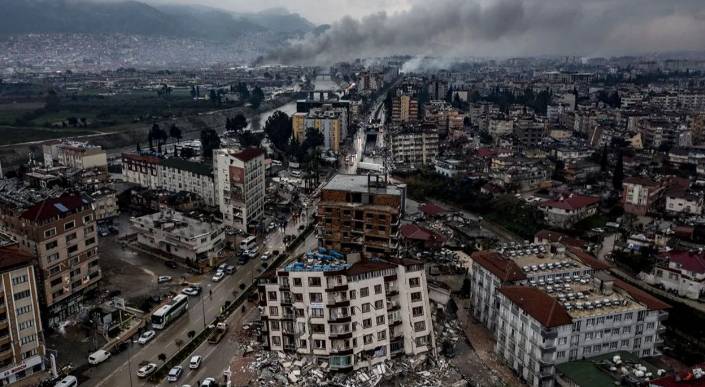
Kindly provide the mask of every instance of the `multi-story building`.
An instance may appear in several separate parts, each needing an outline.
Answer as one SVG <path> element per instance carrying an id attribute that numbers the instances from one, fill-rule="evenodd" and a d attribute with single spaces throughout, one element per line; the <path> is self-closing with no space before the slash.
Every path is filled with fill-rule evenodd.
<path id="1" fill-rule="evenodd" d="M 413 96 L 406 94 L 400 94 L 392 98 L 392 110 L 391 121 L 392 125 L 400 125 L 404 123 L 413 123 L 418 121 L 418 100 Z"/>
<path id="2" fill-rule="evenodd" d="M 424 121 L 434 123 L 442 134 L 453 133 L 457 131 L 463 131 L 464 127 L 464 114 L 460 111 L 444 101 L 434 100 L 425 106 Z"/>
<path id="3" fill-rule="evenodd" d="M 705 293 L 705 253 L 692 251 L 673 250 L 661 255 L 657 263 L 649 274 L 644 275 L 644 280 L 650 284 L 661 287 L 668 291 L 674 292 L 680 296 L 687 297 L 698 301 Z"/>
<path id="4" fill-rule="evenodd" d="M 116 192 L 109 188 L 103 188 L 89 194 L 93 200 L 94 204 L 93 206 L 95 210 L 95 218 L 97 222 L 102 222 L 111 220 L 119 216 L 119 209 Z"/>
<path id="5" fill-rule="evenodd" d="M 212 258 L 216 257 L 223 248 L 224 238 L 224 229 L 220 224 L 210 223 L 187 217 L 180 213 L 170 209 L 166 209 L 153 214 L 131 219 L 131 226 L 136 231 L 138 243 L 150 249 L 156 250 L 168 256 L 173 257 L 195 267 L 206 266 L 212 263 Z"/>
<path id="6" fill-rule="evenodd" d="M 328 104 L 323 107 L 311 109 L 308 113 L 295 113 L 292 117 L 292 131 L 294 139 L 300 143 L 305 140 L 306 130 L 310 128 L 315 129 L 323 135 L 323 148 L 338 153 L 340 144 L 346 136 L 347 120 L 347 115 L 345 109 L 341 108 L 334 108 Z"/>
<path id="7" fill-rule="evenodd" d="M 107 170 L 107 154 L 100 146 L 92 145 L 81 142 L 61 140 L 62 141 L 53 141 L 43 145 L 43 149 L 44 163 L 45 167 L 51 167 L 57 164 L 67 167 L 83 170 L 94 168 L 99 168 Z"/>
<path id="8" fill-rule="evenodd" d="M 321 260 L 311 255 L 301 262 L 297 262 L 262 276 L 258 285 L 265 348 L 273 351 L 297 353 L 314 357 L 318 363 L 327 363 L 330 369 L 338 371 L 354 370 L 375 365 L 398 355 L 417 356 L 436 352 L 424 267 L 422 262 L 407 259 L 348 262 L 344 260 Z"/>
<path id="9" fill-rule="evenodd" d="M 532 386 L 554 386 L 555 365 L 621 350 L 631 352 L 641 357 L 659 355 L 658 347 L 662 342 L 663 322 L 667 317 L 667 305 L 637 288 L 611 277 L 606 270 L 607 266 L 577 247 L 568 247 L 555 243 L 551 244 L 508 245 L 495 252 L 480 252 L 473 254 L 471 272 L 471 297 L 475 315 L 496 337 L 496 352 L 522 379 Z"/>
<path id="10" fill-rule="evenodd" d="M 6 385 L 21 381 L 25 377 L 44 370 L 44 362 L 45 350 L 39 299 L 39 292 L 33 264 L 33 257 L 27 253 L 19 249 L 17 245 L 4 238 L 0 250 L 0 287 L 2 294 L 0 301 L 0 384 Z"/>
<path id="11" fill-rule="evenodd" d="M 215 186 L 217 203 L 223 216 L 224 224 L 246 230 L 250 225 L 263 217 L 264 213 L 265 191 L 265 176 L 264 151 L 257 148 L 250 148 L 242 150 L 224 148 L 214 151 Z"/>
<path id="12" fill-rule="evenodd" d="M 546 223 L 554 227 L 566 229 L 571 227 L 582 220 L 594 215 L 597 211 L 598 206 L 600 201 L 599 197 L 586 196 L 577 194 L 571 194 L 563 198 L 563 196 L 556 200 L 548 200 L 541 203 L 539 207 L 544 213 Z"/>
<path id="13" fill-rule="evenodd" d="M 205 164 L 174 158 L 167 159 L 148 155 L 122 154 L 122 174 L 125 181 L 137 184 L 150 189 L 163 189 L 173 192 L 179 192 L 183 191 L 194 193 L 200 196 L 208 206 L 217 206 L 212 165 Z"/>
<path id="14" fill-rule="evenodd" d="M 102 277 L 99 260 L 95 215 L 92 201 L 89 197 L 78 194 L 65 194 L 57 198 L 46 199 L 22 212 L 18 218 L 10 220 L 13 233 L 19 243 L 20 248 L 30 253 L 36 258 L 38 271 L 38 297 L 46 312 L 42 315 L 52 326 L 78 312 L 85 294 L 96 287 Z"/>
<path id="15" fill-rule="evenodd" d="M 387 132 L 387 141 L 390 151 L 394 169 L 401 170 L 413 170 L 428 166 L 434 163 L 439 151 L 439 134 L 434 124 L 424 124 L 420 125 L 407 125 L 393 128 Z"/>
<path id="16" fill-rule="evenodd" d="M 664 188 L 662 184 L 647 177 L 636 176 L 624 179 L 623 184 L 623 189 L 622 198 L 624 211 L 631 214 L 642 216 L 646 215 L 653 208 L 663 192 Z"/>
<path id="17" fill-rule="evenodd" d="M 666 197 L 665 206 L 666 211 L 672 214 L 699 215 L 703 213 L 704 198 L 701 192 L 682 190 L 668 190 L 664 196 Z"/>
<path id="18" fill-rule="evenodd" d="M 332 248 L 346 253 L 357 252 L 372 256 L 391 253 L 398 248 L 399 224 L 404 211 L 405 189 L 388 183 L 379 176 L 336 175 L 322 188 L 318 210 L 321 246 Z"/>

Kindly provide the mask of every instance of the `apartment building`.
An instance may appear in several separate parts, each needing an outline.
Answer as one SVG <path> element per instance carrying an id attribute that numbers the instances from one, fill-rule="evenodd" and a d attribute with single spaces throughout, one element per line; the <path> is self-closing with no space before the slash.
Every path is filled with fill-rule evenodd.
<path id="1" fill-rule="evenodd" d="M 599 197 L 588 196 L 576 194 L 570 194 L 566 196 L 562 196 L 555 200 L 549 200 L 541 202 L 539 207 L 544 214 L 546 223 L 551 226 L 566 229 L 571 227 L 580 221 L 596 214 L 600 201 Z"/>
<path id="2" fill-rule="evenodd" d="M 119 207 L 118 205 L 116 191 L 109 188 L 102 188 L 91 193 L 90 195 L 94 202 L 93 206 L 95 210 L 95 218 L 97 222 L 101 222 L 110 221 L 119 216 Z"/>
<path id="3" fill-rule="evenodd" d="M 94 168 L 99 168 L 107 170 L 107 154 L 100 146 L 92 145 L 82 142 L 63 140 L 58 141 L 52 141 L 43 145 L 44 166 L 49 168 L 58 165 L 83 170 Z"/>
<path id="4" fill-rule="evenodd" d="M 413 123 L 418 121 L 418 100 L 413 96 L 406 94 L 400 94 L 392 98 L 392 110 L 391 121 L 392 125 L 400 125 L 404 123 Z"/>
<path id="5" fill-rule="evenodd" d="M 399 170 L 413 170 L 432 165 L 434 163 L 439 151 L 439 134 L 434 124 L 423 124 L 421 125 L 407 125 L 393 128 L 387 131 L 387 143 L 390 151 L 394 169 Z"/>
<path id="6" fill-rule="evenodd" d="M 14 242 L 3 237 L 0 248 L 0 286 L 2 294 L 0 298 L 0 385 L 6 385 L 19 382 L 26 377 L 44 370 L 44 362 L 45 350 L 41 316 L 40 315 L 39 292 L 35 275 L 32 256 L 18 248 Z"/>
<path id="7" fill-rule="evenodd" d="M 188 217 L 171 209 L 164 209 L 159 212 L 131 219 L 131 228 L 136 231 L 138 243 L 147 248 L 158 251 L 166 255 L 177 259 L 195 267 L 206 266 L 211 263 L 211 259 L 215 257 L 222 251 L 225 237 L 224 230 L 221 224 L 211 223 Z"/>
<path id="8" fill-rule="evenodd" d="M 95 288 L 102 277 L 99 261 L 95 214 L 91 197 L 70 193 L 56 198 L 46 199 L 22 212 L 19 217 L 11 220 L 12 232 L 19 243 L 19 247 L 33 255 L 37 262 L 37 270 L 38 298 L 46 312 L 42 315 L 47 322 L 53 326 L 79 311 L 85 294 Z"/>
<path id="9" fill-rule="evenodd" d="M 322 246 L 347 253 L 358 252 L 372 256 L 391 253 L 398 248 L 399 224 L 404 211 L 405 195 L 405 188 L 388 183 L 379 176 L 336 175 L 322 188 L 318 207 L 319 229 L 319 238 Z"/>
<path id="10" fill-rule="evenodd" d="M 457 131 L 463 131 L 464 127 L 464 113 L 444 101 L 433 100 L 425 106 L 424 121 L 434 123 L 441 133 L 444 134 L 451 133 Z"/>
<path id="11" fill-rule="evenodd" d="M 532 386 L 554 386 L 555 365 L 616 351 L 629 351 L 640 357 L 660 355 L 658 347 L 662 342 L 663 322 L 667 317 L 668 305 L 640 290 L 610 276 L 605 269 L 606 265 L 578 248 L 554 244 L 541 244 L 507 245 L 494 252 L 478 252 L 472 255 L 471 280 L 471 296 L 475 315 L 495 335 L 497 355 L 525 381 Z"/>
<path id="12" fill-rule="evenodd" d="M 331 370 L 346 371 L 373 366 L 396 356 L 405 355 L 413 357 L 436 352 L 425 273 L 423 263 L 415 260 L 383 260 L 350 262 L 340 259 L 320 259 L 316 256 L 309 255 L 299 261 L 262 276 L 258 284 L 265 348 L 273 351 L 297 353 L 314 357 L 318 363 L 327 363 Z"/>
<path id="13" fill-rule="evenodd" d="M 660 198 L 664 190 L 662 184 L 647 177 L 637 176 L 624 179 L 623 184 L 623 189 L 622 198 L 624 211 L 628 213 L 641 216 L 645 216 L 648 212 L 652 210 L 656 203 Z"/>
<path id="14" fill-rule="evenodd" d="M 644 281 L 650 284 L 664 289 L 668 291 L 674 292 L 680 296 L 696 300 L 699 300 L 701 296 L 705 295 L 705 253 L 698 251 L 673 250 L 659 256 L 659 260 L 650 273 L 643 276 Z"/>
<path id="15" fill-rule="evenodd" d="M 325 105 L 324 107 L 314 108 L 307 113 L 295 113 L 292 117 L 292 131 L 294 139 L 300 143 L 304 141 L 307 129 L 312 128 L 320 132 L 324 137 L 323 146 L 323 150 L 330 150 L 335 153 L 339 153 L 341 143 L 347 134 L 346 129 L 348 125 L 346 111 L 342 108 L 334 108 L 330 105 Z"/>
<path id="16" fill-rule="evenodd" d="M 217 203 L 223 216 L 224 224 L 245 230 L 251 225 L 263 217 L 264 213 L 265 191 L 265 176 L 264 151 L 257 148 L 250 148 L 243 150 L 224 148 L 214 151 L 215 186 Z"/>
<path id="17" fill-rule="evenodd" d="M 200 196 L 208 206 L 217 206 L 213 170 L 211 165 L 174 158 L 167 159 L 149 155 L 129 154 L 122 154 L 122 174 L 124 180 L 151 189 L 162 189 L 173 192 L 179 192 L 183 191 L 194 193 Z"/>

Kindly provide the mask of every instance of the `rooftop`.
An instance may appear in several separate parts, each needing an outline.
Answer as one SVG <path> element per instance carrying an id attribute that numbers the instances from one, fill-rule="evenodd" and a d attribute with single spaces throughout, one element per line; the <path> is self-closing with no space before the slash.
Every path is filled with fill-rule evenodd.
<path id="1" fill-rule="evenodd" d="M 18 248 L 17 245 L 3 245 L 0 249 L 0 271 L 7 271 L 19 268 L 20 267 L 31 265 L 33 257 L 30 254 L 26 253 Z"/>
<path id="2" fill-rule="evenodd" d="M 663 254 L 660 256 L 677 265 L 681 268 L 681 269 L 695 273 L 701 274 L 705 274 L 705 253 L 701 252 L 687 251 L 679 250 L 677 251 L 671 251 Z"/>
<path id="3" fill-rule="evenodd" d="M 401 190 L 395 185 L 389 183 L 385 184 L 380 179 L 379 183 L 375 177 L 377 176 L 357 175 L 336 174 L 324 187 L 323 190 L 330 190 L 351 192 L 360 193 L 371 193 L 401 196 Z"/>
<path id="4" fill-rule="evenodd" d="M 91 205 L 90 199 L 79 194 L 68 194 L 68 193 L 56 198 L 47 199 L 31 207 L 20 215 L 23 218 L 35 222 L 40 222 L 54 218 L 61 217 L 81 211 L 84 208 Z"/>
<path id="5" fill-rule="evenodd" d="M 583 208 L 595 205 L 600 202 L 600 198 L 596 197 L 573 194 L 571 194 L 567 197 L 562 197 L 557 200 L 548 200 L 541 203 L 541 206 L 546 207 L 556 208 L 566 210 L 574 210 Z"/>
<path id="6" fill-rule="evenodd" d="M 559 374 L 581 387 L 601 387 L 614 385 L 622 379 L 623 375 L 610 371 L 611 364 L 610 363 L 615 356 L 619 356 L 623 366 L 626 366 L 627 370 L 636 368 L 630 365 L 640 364 L 647 368 L 647 372 L 657 373 L 655 367 L 647 363 L 630 352 L 623 351 L 605 354 L 587 359 L 568 362 L 558 365 L 557 368 Z"/>
<path id="7" fill-rule="evenodd" d="M 176 158 L 170 158 L 161 160 L 160 164 L 170 168 L 181 170 L 188 171 L 198 175 L 209 176 L 213 176 L 213 169 L 211 165 L 203 163 L 194 162 L 182 159 Z"/>
<path id="8" fill-rule="evenodd" d="M 193 239 L 208 234 L 221 228 L 220 225 L 206 222 L 185 216 L 182 213 L 171 210 L 162 210 L 162 211 L 147 215 L 131 220 L 133 224 L 141 225 L 147 228 L 155 228 L 164 230 L 171 234 L 180 238 L 189 239 Z"/>
<path id="9" fill-rule="evenodd" d="M 571 324 L 572 320 L 571 316 L 567 313 L 565 308 L 555 299 L 551 297 L 546 293 L 538 288 L 522 286 L 503 286 L 497 290 L 528 314 L 544 326 L 549 328 Z"/>

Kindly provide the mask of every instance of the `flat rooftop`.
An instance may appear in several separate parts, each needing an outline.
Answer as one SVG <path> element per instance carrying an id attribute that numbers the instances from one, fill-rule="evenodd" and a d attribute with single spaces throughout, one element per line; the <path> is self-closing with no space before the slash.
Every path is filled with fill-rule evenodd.
<path id="1" fill-rule="evenodd" d="M 210 223 L 187 217 L 180 213 L 175 211 L 162 211 L 152 214 L 143 216 L 132 220 L 133 223 L 140 224 L 148 228 L 158 228 L 167 231 L 172 235 L 187 239 L 195 238 L 207 234 L 211 233 L 219 229 L 219 225 Z"/>
<path id="2" fill-rule="evenodd" d="M 322 248 L 307 252 L 296 262 L 290 263 L 282 269 L 287 272 L 320 272 L 348 270 L 352 265 L 347 263 L 346 258 L 343 254 L 331 249 L 329 250 Z"/>
<path id="3" fill-rule="evenodd" d="M 326 190 L 345 191 L 359 193 L 370 193 L 392 195 L 401 196 L 401 192 L 400 188 L 393 184 L 389 183 L 385 184 L 382 176 L 379 176 L 379 181 L 377 180 L 377 176 L 358 175 L 337 174 L 322 188 Z"/>

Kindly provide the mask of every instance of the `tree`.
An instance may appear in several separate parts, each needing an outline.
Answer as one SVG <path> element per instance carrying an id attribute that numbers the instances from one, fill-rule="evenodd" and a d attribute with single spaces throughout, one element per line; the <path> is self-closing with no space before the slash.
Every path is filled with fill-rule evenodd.
<path id="1" fill-rule="evenodd" d="M 240 99 L 244 101 L 250 98 L 250 93 L 245 83 L 239 83 L 237 86 L 237 91 L 240 95 Z"/>
<path id="2" fill-rule="evenodd" d="M 200 136 L 203 157 L 207 159 L 212 159 L 213 150 L 220 148 L 220 139 L 216 131 L 212 129 L 205 129 L 201 131 Z"/>
<path id="3" fill-rule="evenodd" d="M 176 339 L 175 340 L 175 345 L 180 349 L 183 344 L 183 340 L 178 338 Z"/>
<path id="4" fill-rule="evenodd" d="M 613 175 L 613 190 L 620 192 L 622 189 L 622 185 L 624 176 L 623 165 L 623 153 L 621 149 L 618 151 L 616 163 Z"/>
<path id="5" fill-rule="evenodd" d="M 219 97 L 215 89 L 211 89 L 209 92 L 209 97 L 210 101 L 214 104 L 219 104 Z"/>
<path id="6" fill-rule="evenodd" d="M 238 134 L 237 137 L 241 147 L 245 148 L 252 147 L 260 147 L 263 136 L 262 134 L 257 134 L 250 131 L 243 131 Z"/>
<path id="7" fill-rule="evenodd" d="M 180 149 L 180 157 L 185 158 L 191 158 L 196 156 L 196 152 L 192 149 L 194 148 L 187 147 Z"/>
<path id="8" fill-rule="evenodd" d="M 192 85 L 191 88 L 190 92 L 191 96 L 191 97 L 195 99 L 197 96 L 197 94 L 196 87 Z"/>
<path id="9" fill-rule="evenodd" d="M 193 339 L 191 338 L 195 337 L 196 332 L 194 330 L 190 330 L 187 334 L 187 336 L 189 339 Z"/>
<path id="10" fill-rule="evenodd" d="M 165 362 L 167 358 L 166 354 L 162 353 L 161 352 L 158 356 L 158 360 L 159 360 L 163 362 Z"/>
<path id="11" fill-rule="evenodd" d="M 165 143 L 168 138 L 168 135 L 166 131 L 160 128 L 160 126 L 156 123 L 154 123 L 149 133 L 150 143 L 150 149 L 153 149 L 153 141 L 156 141 L 157 145 L 158 152 L 161 153 L 161 146 Z"/>
<path id="12" fill-rule="evenodd" d="M 243 130 L 247 127 L 248 123 L 247 119 L 243 114 L 239 113 L 235 117 L 231 118 L 226 118 L 226 123 L 225 128 L 230 131 L 239 132 Z"/>
<path id="13" fill-rule="evenodd" d="M 249 101 L 252 107 L 252 108 L 257 109 L 261 104 L 264 100 L 264 93 L 261 88 L 257 87 L 255 87 L 251 94 Z"/>
<path id="14" fill-rule="evenodd" d="M 176 139 L 179 143 L 182 138 L 182 133 L 180 129 L 174 124 L 172 124 L 169 131 L 169 136 L 175 139 Z"/>
<path id="15" fill-rule="evenodd" d="M 265 124 L 264 130 L 267 135 L 276 148 L 280 150 L 285 150 L 292 135 L 292 125 L 290 117 L 284 112 L 277 110 L 268 118 Z"/>

